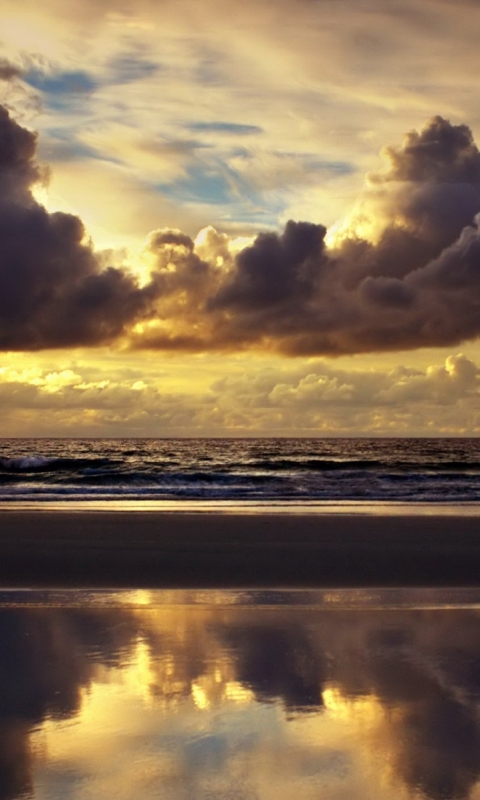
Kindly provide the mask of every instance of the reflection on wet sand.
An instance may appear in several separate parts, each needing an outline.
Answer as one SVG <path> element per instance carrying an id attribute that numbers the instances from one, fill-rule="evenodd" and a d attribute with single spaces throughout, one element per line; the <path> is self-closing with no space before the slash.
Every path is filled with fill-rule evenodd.
<path id="1" fill-rule="evenodd" d="M 442 800 L 480 797 L 480 593 L 410 593 L 398 590 L 377 597 L 355 592 L 332 593 L 134 592 L 113 594 L 12 592 L 0 595 L 0 800 L 23 798 L 153 798 L 217 800 L 289 800 L 293 797 L 324 798 L 422 797 Z"/>

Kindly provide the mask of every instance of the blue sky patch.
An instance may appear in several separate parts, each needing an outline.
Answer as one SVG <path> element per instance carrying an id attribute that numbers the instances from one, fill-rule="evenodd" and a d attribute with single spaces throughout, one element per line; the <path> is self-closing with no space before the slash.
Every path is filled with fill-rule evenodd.
<path id="1" fill-rule="evenodd" d="M 73 108 L 78 109 L 80 104 L 84 104 L 86 100 L 95 90 L 97 83 L 89 73 L 82 71 L 76 71 L 48 73 L 33 69 L 26 73 L 24 79 L 29 85 L 43 93 L 43 102 L 46 108 L 56 111 L 67 111 Z"/>
<path id="2" fill-rule="evenodd" d="M 224 164 L 215 169 L 212 165 L 196 166 L 189 171 L 188 177 L 170 184 L 157 184 L 156 188 L 166 197 L 176 203 L 205 205 L 218 207 L 218 216 L 213 222 L 221 225 L 223 220 L 227 225 L 232 222 L 248 227 L 259 224 L 264 228 L 274 228 L 278 223 L 278 218 L 285 208 L 285 198 L 279 195 L 275 198 L 270 198 L 267 205 L 260 193 L 239 175 Z"/>
<path id="3" fill-rule="evenodd" d="M 47 94 L 58 95 L 84 94 L 92 92 L 96 87 L 96 82 L 89 73 L 81 71 L 60 72 L 49 74 L 36 70 L 32 70 L 25 74 L 25 81 L 35 88 Z"/>
<path id="4" fill-rule="evenodd" d="M 187 177 L 172 184 L 162 185 L 158 187 L 165 195 L 172 199 L 183 201 L 213 204 L 229 204 L 232 200 L 232 192 L 228 180 L 219 171 L 215 171 L 210 168 L 194 167 L 189 172 Z"/>

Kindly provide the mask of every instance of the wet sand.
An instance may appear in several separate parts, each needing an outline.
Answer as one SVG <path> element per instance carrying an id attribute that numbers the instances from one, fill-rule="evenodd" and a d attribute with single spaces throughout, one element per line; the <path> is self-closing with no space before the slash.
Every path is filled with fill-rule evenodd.
<path id="1" fill-rule="evenodd" d="M 91 511 L 87 512 L 2 510 L 0 514 L 0 587 L 144 587 L 159 588 L 256 587 L 469 586 L 480 585 L 480 517 L 446 516 L 334 515 L 247 514 Z"/>

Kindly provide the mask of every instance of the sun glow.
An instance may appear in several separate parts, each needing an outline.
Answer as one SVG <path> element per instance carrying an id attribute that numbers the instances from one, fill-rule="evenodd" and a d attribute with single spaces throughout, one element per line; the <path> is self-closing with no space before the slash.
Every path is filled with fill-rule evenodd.
<path id="1" fill-rule="evenodd" d="M 325 238 L 325 243 L 329 249 L 339 249 L 346 240 L 362 240 L 367 241 L 372 244 L 377 244 L 381 237 L 385 224 L 381 218 L 377 216 L 358 209 L 354 211 L 344 219 L 338 221 L 328 228 Z"/>

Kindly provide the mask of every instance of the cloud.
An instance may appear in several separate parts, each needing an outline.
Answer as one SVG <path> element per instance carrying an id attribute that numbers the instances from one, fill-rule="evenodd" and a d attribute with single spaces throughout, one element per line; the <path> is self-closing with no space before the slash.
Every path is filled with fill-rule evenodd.
<path id="1" fill-rule="evenodd" d="M 92 94 L 59 96 L 54 87 L 40 89 L 45 112 L 36 122 L 43 134 L 60 128 L 70 136 L 119 125 L 128 139 L 129 130 L 160 134 L 173 142 L 191 135 L 190 124 L 254 125 L 263 132 L 247 138 L 242 133 L 202 132 L 216 167 L 229 165 L 243 146 L 255 162 L 242 173 L 248 184 L 265 157 L 264 182 L 278 181 L 271 191 L 260 187 L 256 205 L 268 207 L 269 216 L 262 219 L 264 226 L 274 227 L 289 218 L 332 223 L 345 210 L 363 172 L 372 169 L 372 154 L 382 143 L 395 141 L 397 134 L 439 110 L 456 121 L 467 119 L 478 132 L 475 77 L 479 58 L 474 32 L 480 9 L 458 3 L 454 7 L 440 0 L 429 0 L 420 10 L 414 0 L 405 0 L 401 8 L 382 0 L 373 5 L 365 0 L 297 4 L 293 15 L 290 1 L 278 0 L 274 3 L 228 0 L 228 14 L 218 0 L 205 0 L 200 7 L 188 0 L 177 3 L 138 2 L 128 12 L 119 0 L 98 3 L 45 1 L 41 6 L 28 0 L 20 7 L 11 0 L 6 0 L 1 49 L 12 61 L 34 65 L 48 77 L 87 71 L 96 84 Z M 311 168 L 297 171 L 311 174 L 314 185 L 298 185 L 287 166 L 269 169 L 267 162 L 321 152 L 323 161 L 352 163 L 356 172 L 348 182 Z M 206 197 L 191 194 L 187 201 L 199 211 L 201 224 L 223 225 L 228 213 L 253 225 L 259 221 L 258 210 L 239 201 L 241 194 L 210 210 Z M 126 153 L 125 170 L 137 175 L 135 147 Z M 196 230 L 180 219 L 170 221 L 161 217 L 156 224 L 182 226 L 192 235 Z M 65 199 L 76 209 L 76 193 L 73 181 Z M 196 166 L 201 168 L 208 153 L 195 153 Z M 312 214 L 307 212 L 314 189 L 318 203 Z M 166 195 L 170 189 L 154 182 L 149 184 Z M 330 199 L 319 193 L 328 186 Z M 128 207 L 131 194 L 121 204 Z M 60 114 L 55 101 L 63 102 Z"/>
<path id="2" fill-rule="evenodd" d="M 207 381 L 192 394 L 192 375 L 199 381 L 201 362 L 198 357 L 187 357 L 174 365 L 183 371 L 183 377 L 171 366 L 166 374 L 159 374 L 158 363 L 140 364 L 134 369 L 108 363 L 108 369 L 99 366 L 62 362 L 61 355 L 56 352 L 49 367 L 40 368 L 38 364 L 19 367 L 17 358 L 11 355 L 11 365 L 0 368 L 0 404 L 3 410 L 0 433 L 4 435 L 71 435 L 80 428 L 85 435 L 143 436 L 248 435 L 280 435 L 287 430 L 296 435 L 309 436 L 347 434 L 360 430 L 366 435 L 424 435 L 434 431 L 436 435 L 477 435 L 480 430 L 480 371 L 477 365 L 461 354 L 449 355 L 443 364 L 434 364 L 423 370 L 402 366 L 386 371 L 343 369 L 326 360 L 305 363 L 289 361 L 275 367 L 264 359 L 245 358 L 244 367 L 229 363 L 227 376 Z"/>
<path id="3" fill-rule="evenodd" d="M 21 206 L 28 206 L 30 202 L 30 186 L 41 179 L 40 169 L 34 160 L 37 142 L 37 136 L 14 122 L 9 116 L 8 111 L 0 108 L 0 177 L 2 192 L 2 211 L 7 212 L 17 204 Z"/>
<path id="4" fill-rule="evenodd" d="M 448 356 L 444 365 L 432 365 L 422 371 L 401 366 L 387 371 L 340 369 L 327 360 L 282 370 L 259 368 L 240 376 L 231 375 L 214 381 L 212 388 L 215 398 L 215 407 L 221 410 L 226 426 L 241 419 L 245 430 L 276 435 L 287 429 L 301 435 L 346 434 L 361 430 L 366 434 L 424 435 L 429 432 L 457 435 L 472 435 L 480 421 L 477 414 L 480 386 L 478 366 L 461 354 Z"/>
<path id="5" fill-rule="evenodd" d="M 246 135 L 247 136 L 261 133 L 262 129 L 257 126 L 220 121 L 218 122 L 195 122 L 191 123 L 190 127 L 192 131 L 197 132 L 206 133 L 210 132 L 223 134 L 227 135 L 234 134 Z"/>
<path id="6" fill-rule="evenodd" d="M 386 147 L 382 152 L 387 166 L 383 173 L 369 176 L 373 182 L 405 181 L 421 182 L 430 181 L 437 183 L 469 183 L 478 184 L 480 180 L 480 155 L 473 141 L 470 129 L 465 125 L 454 126 L 437 115 L 420 133 L 413 131 L 406 135 L 402 147 Z"/>
<path id="7" fill-rule="evenodd" d="M 12 79 L 20 77 L 22 74 L 22 70 L 17 66 L 12 63 L 6 58 L 0 57 L 0 80 L 7 81 L 11 81 Z"/>
<path id="8" fill-rule="evenodd" d="M 434 117 L 420 133 L 410 132 L 401 146 L 383 150 L 384 169 L 368 176 L 367 185 L 350 217 L 333 234 L 317 223 L 288 221 L 282 233 L 260 233 L 251 244 L 239 250 L 226 236 L 210 230 L 195 241 L 180 230 L 162 227 L 148 236 L 144 254 L 150 274 L 142 283 L 127 266 L 109 266 L 106 253 L 95 252 L 79 217 L 58 212 L 50 214 L 32 198 L 32 188 L 46 176 L 35 160 L 37 136 L 17 123 L 2 108 L 0 116 L 0 180 L 3 192 L 0 204 L 0 347 L 4 350 L 23 350 L 129 341 L 131 347 L 199 352 L 257 349 L 292 355 L 332 355 L 453 345 L 480 335 L 480 231 L 480 155 L 468 127 Z"/>
<path id="9" fill-rule="evenodd" d="M 31 190 L 40 181 L 45 179 L 45 174 L 35 161 L 36 135 L 14 121 L 6 110 L 0 107 L 0 347 L 4 350 L 33 350 L 57 345 L 61 347 L 110 341 L 121 336 L 126 326 L 142 316 L 149 304 L 152 286 L 139 287 L 137 280 L 126 270 L 104 265 L 101 255 L 94 252 L 86 237 L 82 221 L 76 216 L 59 212 L 50 214 L 34 200 Z"/>
<path id="10" fill-rule="evenodd" d="M 476 220 L 480 209 L 480 155 L 467 126 L 456 126 L 437 116 L 419 133 L 409 133 L 401 147 L 384 150 L 385 169 L 371 176 L 355 211 L 331 240 L 322 225 L 289 221 L 282 234 L 264 233 L 237 255 L 219 277 L 213 268 L 204 275 L 203 298 L 196 315 L 189 317 L 189 336 L 155 330 L 155 324 L 135 340 L 136 346 L 188 349 L 213 349 L 264 348 L 292 355 L 328 355 L 449 345 L 477 337 L 480 332 L 478 290 L 480 275 L 480 239 Z M 183 312 L 178 311 L 176 328 Z"/>
<path id="11" fill-rule="evenodd" d="M 38 94 L 36 90 L 25 82 L 25 69 L 20 64 L 22 60 L 18 63 L 4 56 L 0 56 L 0 104 L 6 109 L 11 111 L 15 110 L 17 118 L 23 119 L 27 119 L 38 114 L 40 107 L 40 102 Z"/>

